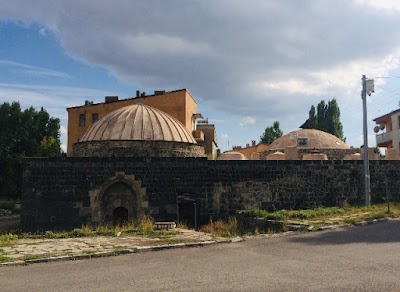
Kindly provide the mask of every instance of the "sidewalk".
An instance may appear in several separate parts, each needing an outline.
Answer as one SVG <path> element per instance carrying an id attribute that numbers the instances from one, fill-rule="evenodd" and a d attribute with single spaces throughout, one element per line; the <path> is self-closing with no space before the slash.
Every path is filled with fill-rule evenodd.
<path id="1" fill-rule="evenodd" d="M 205 233 L 192 230 L 182 229 L 177 228 L 173 230 L 180 233 L 166 238 L 151 238 L 139 236 L 109 237 L 105 236 L 52 239 L 18 239 L 15 245 L 0 247 L 0 266 L 9 265 L 20 265 L 39 262 L 45 262 L 70 259 L 73 260 L 84 258 L 108 256 L 113 255 L 141 252 L 171 248 L 177 248 L 192 247 L 220 243 L 232 242 L 234 240 L 217 237 Z"/>

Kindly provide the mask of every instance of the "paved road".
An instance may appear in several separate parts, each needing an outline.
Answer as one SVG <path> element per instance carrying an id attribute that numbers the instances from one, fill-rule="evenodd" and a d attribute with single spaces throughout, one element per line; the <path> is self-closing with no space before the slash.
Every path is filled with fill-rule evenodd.
<path id="1" fill-rule="evenodd" d="M 0 291 L 400 291 L 400 219 L 387 222 L 344 229 L 276 238 L 250 240 L 240 243 L 215 245 L 207 247 L 161 251 L 97 259 L 38 264 L 19 267 L 0 267 Z"/>

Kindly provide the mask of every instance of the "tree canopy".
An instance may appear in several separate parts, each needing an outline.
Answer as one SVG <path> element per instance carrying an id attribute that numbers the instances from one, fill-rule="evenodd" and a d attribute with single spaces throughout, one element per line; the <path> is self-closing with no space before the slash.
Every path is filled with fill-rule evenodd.
<path id="1" fill-rule="evenodd" d="M 308 119 L 300 126 L 300 128 L 307 129 L 316 129 L 327 132 L 335 136 L 344 141 L 345 141 L 345 137 L 343 135 L 343 127 L 340 121 L 340 110 L 338 105 L 336 99 L 332 99 L 326 104 L 323 99 L 317 106 L 317 111 L 314 105 L 312 105 L 310 110 Z"/>
<path id="2" fill-rule="evenodd" d="M 260 138 L 260 143 L 268 144 L 268 145 L 272 143 L 274 141 L 282 136 L 283 134 L 282 129 L 281 131 L 279 121 L 274 121 L 272 126 L 266 128 L 263 134 Z"/>
<path id="3" fill-rule="evenodd" d="M 24 157 L 38 157 L 61 156 L 62 152 L 60 146 L 60 119 L 51 117 L 42 107 L 38 112 L 32 107 L 22 110 L 19 102 L 15 102 L 9 103 L 5 102 L 0 107 L 0 196 L 7 197 L 17 197 L 18 185 L 20 179 L 19 166 Z"/>

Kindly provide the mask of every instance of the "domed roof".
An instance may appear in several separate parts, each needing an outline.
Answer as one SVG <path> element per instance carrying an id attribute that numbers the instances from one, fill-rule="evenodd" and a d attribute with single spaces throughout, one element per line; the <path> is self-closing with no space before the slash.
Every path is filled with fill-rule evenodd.
<path id="1" fill-rule="evenodd" d="M 247 160 L 247 159 L 244 154 L 243 154 L 239 152 L 233 151 L 229 151 L 221 154 L 220 157 L 217 158 L 217 160 Z"/>
<path id="2" fill-rule="evenodd" d="M 285 147 L 296 146 L 300 148 L 325 149 L 325 148 L 340 149 L 349 149 L 350 147 L 345 143 L 341 140 L 335 136 L 325 132 L 319 130 L 313 129 L 302 129 L 293 131 L 281 137 L 276 140 L 270 145 L 269 149 L 273 150 L 284 149 Z"/>
<path id="3" fill-rule="evenodd" d="M 196 144 L 194 137 L 189 132 L 179 121 L 167 114 L 157 109 L 141 104 L 127 106 L 112 112 L 102 118 L 89 128 L 79 142 L 113 140 L 134 140 L 157 141 L 170 141 L 191 143 Z"/>

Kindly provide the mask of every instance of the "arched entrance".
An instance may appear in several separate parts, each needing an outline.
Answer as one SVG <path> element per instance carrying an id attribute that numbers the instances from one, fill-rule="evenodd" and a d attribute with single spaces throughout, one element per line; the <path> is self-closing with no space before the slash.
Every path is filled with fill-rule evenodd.
<path id="1" fill-rule="evenodd" d="M 127 209 L 123 207 L 118 207 L 114 209 L 113 214 L 113 225 L 115 226 L 120 225 L 120 226 L 125 224 L 128 223 L 128 218 L 129 218 Z"/>
<path id="2" fill-rule="evenodd" d="M 138 220 L 138 200 L 137 195 L 133 188 L 126 183 L 122 181 L 117 181 L 108 187 L 104 193 L 102 197 L 102 211 L 105 224 L 115 226 L 124 224 Z"/>

